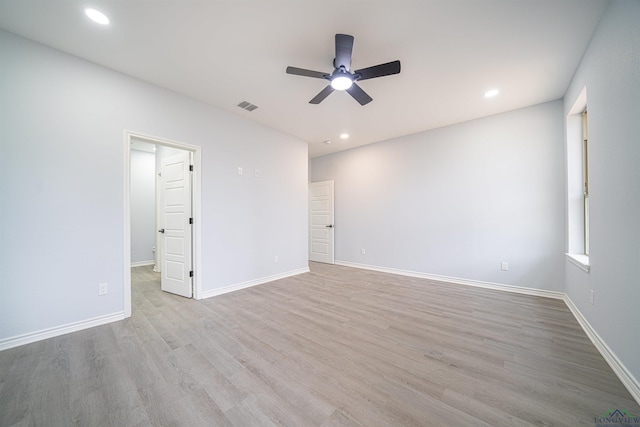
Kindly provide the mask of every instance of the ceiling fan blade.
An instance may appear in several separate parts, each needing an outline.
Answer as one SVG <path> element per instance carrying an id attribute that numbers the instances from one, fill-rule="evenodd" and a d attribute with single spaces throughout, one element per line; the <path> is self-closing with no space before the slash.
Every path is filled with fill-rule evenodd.
<path id="1" fill-rule="evenodd" d="M 308 102 L 311 104 L 318 104 L 322 101 L 330 94 L 334 91 L 333 87 L 330 85 L 328 85 L 311 100 Z"/>
<path id="2" fill-rule="evenodd" d="M 317 78 L 325 78 L 329 76 L 329 74 L 311 70 L 303 69 L 295 67 L 288 66 L 286 70 L 286 73 L 291 74 L 310 77 Z"/>
<path id="3" fill-rule="evenodd" d="M 353 45 L 354 41 L 354 37 L 349 35 L 341 34 L 335 34 L 335 51 L 336 55 L 334 61 L 334 67 L 337 68 L 344 67 L 346 71 L 350 71 L 351 62 Z"/>
<path id="4" fill-rule="evenodd" d="M 372 101 L 372 98 L 361 88 L 354 82 L 350 88 L 346 90 L 352 97 L 362 105 L 366 105 L 368 103 Z"/>
<path id="5" fill-rule="evenodd" d="M 360 74 L 358 81 L 379 77 L 396 74 L 400 73 L 401 65 L 399 60 L 378 65 L 358 70 L 355 71 L 355 74 Z"/>

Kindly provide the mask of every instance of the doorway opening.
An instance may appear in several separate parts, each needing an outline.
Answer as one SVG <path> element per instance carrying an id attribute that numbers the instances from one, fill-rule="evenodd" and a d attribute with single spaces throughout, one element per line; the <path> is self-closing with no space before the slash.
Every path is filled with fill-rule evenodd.
<path id="1" fill-rule="evenodd" d="M 196 269 L 200 266 L 201 240 L 200 236 L 201 176 L 200 172 L 201 154 L 200 147 L 132 132 L 125 130 L 124 205 L 124 316 L 131 317 L 131 266 L 153 265 L 153 270 L 161 274 L 161 287 L 164 291 L 199 300 L 201 293 L 201 281 Z M 146 163 L 147 174 L 153 173 L 153 177 L 140 178 L 137 168 Z M 151 185 L 155 194 L 142 196 L 139 191 L 148 192 Z M 139 179 L 147 181 L 146 189 L 137 188 L 146 184 L 137 185 Z M 146 197 L 146 207 L 140 206 Z M 153 199 L 153 206 L 150 206 L 149 198 Z M 132 207 L 136 208 L 136 213 L 132 215 Z M 146 212 L 139 216 L 138 211 Z M 153 208 L 153 215 L 148 214 Z"/>

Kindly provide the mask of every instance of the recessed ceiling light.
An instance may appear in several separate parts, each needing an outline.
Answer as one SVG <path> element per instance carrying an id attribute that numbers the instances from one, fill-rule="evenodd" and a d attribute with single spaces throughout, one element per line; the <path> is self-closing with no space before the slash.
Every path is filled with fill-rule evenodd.
<path id="1" fill-rule="evenodd" d="M 324 143 L 327 144 L 331 144 L 331 141 L 329 140 L 325 140 Z"/>
<path id="2" fill-rule="evenodd" d="M 498 95 L 499 91 L 498 89 L 493 89 L 488 91 L 487 91 L 484 96 L 487 98 L 496 97 L 494 96 Z"/>
<path id="3" fill-rule="evenodd" d="M 102 25 L 108 25 L 110 21 L 108 17 L 103 13 L 95 9 L 90 8 L 86 8 L 88 9 L 85 9 L 85 14 L 93 21 Z"/>
<path id="4" fill-rule="evenodd" d="M 348 139 L 349 138 L 349 134 L 347 133 L 342 133 L 340 136 L 340 138 L 344 140 L 344 139 Z"/>

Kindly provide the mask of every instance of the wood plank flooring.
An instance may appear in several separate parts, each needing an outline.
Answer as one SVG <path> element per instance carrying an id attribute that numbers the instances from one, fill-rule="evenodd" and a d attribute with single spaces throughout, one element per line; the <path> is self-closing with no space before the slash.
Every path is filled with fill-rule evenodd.
<path id="1" fill-rule="evenodd" d="M 309 273 L 200 301 L 190 300 L 160 292 L 158 276 L 148 266 L 132 269 L 133 316 L 129 319 L 0 352 L 0 426 L 342 426 L 379 426 L 402 425 L 437 426 L 594 426 L 594 418 L 618 407 L 639 416 L 640 408 L 596 350 L 562 301 L 392 275 L 338 266 L 312 263 Z"/>

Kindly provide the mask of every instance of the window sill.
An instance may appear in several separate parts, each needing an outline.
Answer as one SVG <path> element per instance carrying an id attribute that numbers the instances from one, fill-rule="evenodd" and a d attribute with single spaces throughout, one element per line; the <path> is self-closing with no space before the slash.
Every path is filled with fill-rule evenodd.
<path id="1" fill-rule="evenodd" d="M 588 272 L 590 271 L 589 256 L 587 255 L 566 253 L 567 260 L 574 264 L 584 271 Z"/>

